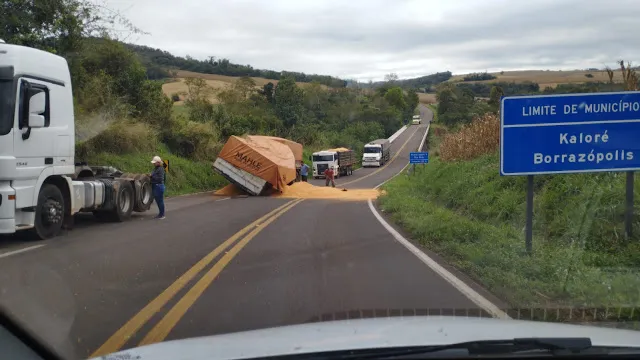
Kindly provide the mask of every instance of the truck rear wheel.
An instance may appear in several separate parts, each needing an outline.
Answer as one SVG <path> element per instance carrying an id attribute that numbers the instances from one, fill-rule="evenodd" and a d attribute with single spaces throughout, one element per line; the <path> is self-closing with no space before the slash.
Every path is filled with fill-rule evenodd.
<path id="1" fill-rule="evenodd" d="M 35 211 L 35 216 L 34 227 L 31 232 L 34 237 L 43 240 L 55 237 L 59 234 L 62 228 L 64 217 L 64 199 L 60 190 L 57 186 L 50 184 L 44 184 L 40 190 L 38 197 L 37 205 Z"/>
<path id="2" fill-rule="evenodd" d="M 130 218 L 135 202 L 133 186 L 130 181 L 121 181 L 118 185 L 114 195 L 114 207 L 110 210 L 98 210 L 93 212 L 94 216 L 100 221 L 121 222 Z"/>
<path id="3" fill-rule="evenodd" d="M 143 212 L 149 210 L 154 199 L 152 192 L 152 188 L 149 177 L 145 175 L 139 175 L 134 178 L 140 182 L 140 188 L 136 196 L 136 200 L 134 205 L 133 210 L 137 212 Z"/>
<path id="4" fill-rule="evenodd" d="M 119 185 L 116 191 L 115 202 L 115 207 L 112 211 L 112 220 L 116 222 L 121 222 L 127 220 L 131 215 L 135 203 L 134 192 L 131 182 L 127 181 L 122 181 Z"/>

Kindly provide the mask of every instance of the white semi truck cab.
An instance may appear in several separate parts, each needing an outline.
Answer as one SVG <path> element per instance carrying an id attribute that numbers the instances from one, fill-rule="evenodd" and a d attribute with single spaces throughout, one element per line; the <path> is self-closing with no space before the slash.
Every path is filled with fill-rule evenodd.
<path id="1" fill-rule="evenodd" d="M 65 58 L 40 50 L 0 42 L 0 234 L 12 233 L 28 228 L 36 238 L 45 239 L 57 236 L 64 225 L 71 226 L 73 222 L 73 215 L 79 212 L 93 212 L 96 217 L 107 220 L 122 221 L 128 218 L 132 211 L 147 211 L 152 204 L 151 187 L 147 175 L 124 174 L 113 167 L 106 166 L 90 167 L 83 163 L 75 163 L 75 134 L 72 86 L 69 68 Z"/>
<path id="2" fill-rule="evenodd" d="M 333 149 L 316 152 L 313 153 L 311 158 L 312 162 L 312 167 L 313 177 L 317 179 L 318 178 L 324 177 L 324 171 L 332 167 L 335 172 L 335 177 L 346 176 L 353 174 L 353 166 L 355 163 L 355 155 L 352 149 L 341 148 Z"/>
<path id="3" fill-rule="evenodd" d="M 390 141 L 387 139 L 378 139 L 364 145 L 362 163 L 362 167 L 380 167 L 390 160 Z"/>
<path id="4" fill-rule="evenodd" d="M 328 151 L 320 151 L 312 153 L 312 165 L 313 177 L 317 179 L 317 178 L 324 177 L 324 171 L 329 168 L 332 168 L 338 173 L 339 166 L 338 161 L 338 157 L 336 152 Z"/>

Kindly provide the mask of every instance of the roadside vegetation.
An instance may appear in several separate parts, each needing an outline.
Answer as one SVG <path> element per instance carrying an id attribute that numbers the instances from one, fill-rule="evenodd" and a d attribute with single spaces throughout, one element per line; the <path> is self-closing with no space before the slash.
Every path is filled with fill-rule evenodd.
<path id="1" fill-rule="evenodd" d="M 230 135 L 259 134 L 285 137 L 303 143 L 307 157 L 312 150 L 340 146 L 349 147 L 361 153 L 364 143 L 389 136 L 410 119 L 419 100 L 416 91 L 402 90 L 392 78 L 374 90 L 344 88 L 345 82 L 326 76 L 285 73 L 276 77 L 274 72 L 233 64 L 227 59 L 210 58 L 205 61 L 176 57 L 156 49 L 126 45 L 118 40 L 124 28 L 129 33 L 144 33 L 116 12 L 87 0 L 53 0 L 44 5 L 39 2 L 24 2 L 18 7 L 12 2 L 0 4 L 0 12 L 7 21 L 0 31 L 0 37 L 8 43 L 28 46 L 59 54 L 68 60 L 72 75 L 77 134 L 76 161 L 84 161 L 94 165 L 112 165 L 125 172 L 150 172 L 150 157 L 157 154 L 170 161 L 167 190 L 169 195 L 214 189 L 225 184 L 225 180 L 212 171 L 210 166 Z M 163 83 L 175 80 L 170 77 L 165 79 L 163 71 L 172 72 L 177 68 L 214 74 L 242 75 L 225 88 L 211 88 L 203 78 L 190 77 L 184 80 L 188 88 L 184 92 L 167 96 L 162 90 Z M 252 77 L 258 75 L 279 80 L 258 85 Z M 303 88 L 296 84 L 296 80 L 310 83 Z M 163 56 L 167 64 L 159 63 Z"/>
<path id="2" fill-rule="evenodd" d="M 431 154 L 429 165 L 416 167 L 416 174 L 398 176 L 384 186 L 386 194 L 379 199 L 381 208 L 409 233 L 410 237 L 428 249 L 444 256 L 448 262 L 471 276 L 513 308 L 538 308 L 575 307 L 610 308 L 609 316 L 625 321 L 634 307 L 640 306 L 640 224 L 640 200 L 637 195 L 632 239 L 625 239 L 624 231 L 625 173 L 615 173 L 535 176 L 533 252 L 530 256 L 525 252 L 524 235 L 526 192 L 526 177 L 499 176 L 499 130 L 498 103 L 501 89 L 493 88 L 491 99 L 482 104 L 468 98 L 463 89 L 452 88 L 450 84 L 442 84 L 438 89 L 437 120 L 433 122 L 426 145 Z M 615 84 L 629 90 L 637 89 L 637 78 L 630 66 L 620 62 L 624 82 Z M 640 191 L 640 182 L 636 181 L 635 192 Z M 542 313 L 532 316 L 542 319 Z M 566 316 L 558 320 L 570 320 Z"/>

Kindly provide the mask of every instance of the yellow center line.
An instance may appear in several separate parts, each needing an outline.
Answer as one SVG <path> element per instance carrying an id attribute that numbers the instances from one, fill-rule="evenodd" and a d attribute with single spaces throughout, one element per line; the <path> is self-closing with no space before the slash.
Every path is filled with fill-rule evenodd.
<path id="1" fill-rule="evenodd" d="M 299 199 L 265 221 L 248 234 L 233 247 L 208 271 L 199 280 L 171 309 L 162 319 L 143 339 L 138 346 L 147 345 L 163 341 L 182 318 L 191 306 L 195 303 L 221 272 L 246 245 L 259 233 L 271 223 L 296 205 L 305 199 Z"/>
<path id="2" fill-rule="evenodd" d="M 360 181 L 373 175 L 385 169 L 390 164 L 400 155 L 402 151 L 417 132 L 420 127 L 416 127 L 416 129 L 412 135 L 410 135 L 408 139 L 407 139 L 385 167 L 381 167 L 378 169 L 360 178 L 351 181 L 345 182 L 347 183 L 335 184 L 338 186 L 344 186 L 355 182 Z"/>
<path id="3" fill-rule="evenodd" d="M 89 357 L 92 358 L 109 354 L 117 351 L 129 341 L 141 327 L 151 319 L 156 314 L 183 288 L 198 274 L 212 262 L 218 255 L 224 251 L 239 239 L 251 230 L 296 201 L 292 200 L 273 210 L 240 230 L 204 257 L 186 272 L 140 311 L 118 330 L 102 345 Z"/>

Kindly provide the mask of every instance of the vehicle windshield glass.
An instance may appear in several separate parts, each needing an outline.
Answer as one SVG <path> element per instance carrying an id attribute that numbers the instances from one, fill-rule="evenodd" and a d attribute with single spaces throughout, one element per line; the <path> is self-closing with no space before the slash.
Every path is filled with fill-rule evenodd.
<path id="1" fill-rule="evenodd" d="M 0 310 L 16 315 L 28 330 L 70 359 L 84 359 L 166 341 L 191 339 L 177 355 L 161 353 L 167 358 L 194 358 L 207 352 L 230 359 L 274 355 L 281 350 L 392 345 L 411 340 L 427 345 L 485 339 L 586 336 L 583 327 L 558 329 L 555 323 L 588 325 L 597 338 L 640 345 L 640 90 L 640 49 L 638 35 L 640 1 L 517 1 L 326 1 L 199 1 L 69 0 L 45 1 L 4 0 L 0 48 L 0 136 L 0 168 Z M 201 341 L 216 351 L 190 345 Z"/>
<path id="2" fill-rule="evenodd" d="M 333 155 L 313 155 L 313 161 L 316 162 L 329 162 L 334 161 L 334 159 Z"/>
<path id="3" fill-rule="evenodd" d="M 0 80 L 0 135 L 5 135 L 9 133 L 13 125 L 13 119 L 15 99 L 13 85 L 13 81 L 5 80 Z"/>

